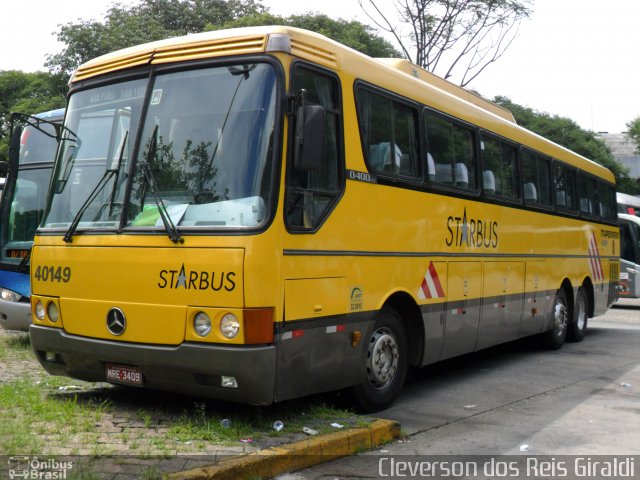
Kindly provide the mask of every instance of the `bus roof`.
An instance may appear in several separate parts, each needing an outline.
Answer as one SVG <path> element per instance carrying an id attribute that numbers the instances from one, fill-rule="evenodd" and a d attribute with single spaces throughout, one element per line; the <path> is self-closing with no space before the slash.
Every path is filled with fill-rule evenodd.
<path id="1" fill-rule="evenodd" d="M 405 59 L 391 58 L 377 58 L 375 59 L 390 66 L 398 70 L 409 74 L 441 89 L 466 101 L 491 112 L 513 123 L 517 123 L 511 112 L 505 108 L 491 102 L 477 94 L 452 83 Z"/>
<path id="2" fill-rule="evenodd" d="M 620 219 L 629 221 L 636 224 L 640 226 L 640 217 L 639 217 L 635 215 L 628 214 L 618 213 L 618 218 Z"/>
<path id="3" fill-rule="evenodd" d="M 39 113 L 35 115 L 34 116 L 38 118 L 45 119 L 50 119 L 54 118 L 56 119 L 61 118 L 63 117 L 65 112 L 65 108 L 59 108 L 61 109 L 56 109 Z"/>
<path id="4" fill-rule="evenodd" d="M 617 195 L 617 203 L 621 203 L 638 208 L 640 208 L 640 197 L 622 193 L 621 192 L 617 192 L 616 197 Z"/>
<path id="5" fill-rule="evenodd" d="M 606 168 L 574 152 L 517 125 L 510 112 L 478 96 L 401 59 L 374 59 L 317 33 L 293 27 L 277 26 L 260 26 L 211 31 L 147 43 L 116 51 L 93 59 L 80 66 L 70 80 L 70 85 L 100 75 L 138 66 L 233 55 L 284 52 L 312 61 L 341 72 L 354 80 L 361 79 L 420 102 L 433 108 L 580 168 L 615 184 L 614 175 Z"/>

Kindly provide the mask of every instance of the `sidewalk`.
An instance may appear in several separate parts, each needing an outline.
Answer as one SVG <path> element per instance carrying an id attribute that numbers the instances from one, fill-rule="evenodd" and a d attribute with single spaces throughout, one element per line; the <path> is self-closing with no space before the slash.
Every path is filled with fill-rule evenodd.
<path id="1" fill-rule="evenodd" d="M 169 475 L 169 479 L 178 480 L 230 479 L 253 478 L 271 478 L 280 474 L 306 468 L 339 458 L 370 450 L 400 437 L 400 423 L 388 420 L 376 420 L 367 427 L 353 428 L 300 441 L 290 444 L 263 450 L 250 454 L 223 460 L 213 465 L 196 468 Z"/>

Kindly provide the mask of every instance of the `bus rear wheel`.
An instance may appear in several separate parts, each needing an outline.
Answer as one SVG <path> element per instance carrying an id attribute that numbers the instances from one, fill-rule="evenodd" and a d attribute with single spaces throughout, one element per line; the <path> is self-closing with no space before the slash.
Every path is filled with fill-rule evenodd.
<path id="1" fill-rule="evenodd" d="M 584 288 L 580 287 L 578 290 L 574 309 L 574 313 L 572 321 L 569 326 L 567 336 L 567 340 L 574 342 L 578 342 L 583 340 L 586 332 L 588 319 L 588 299 Z"/>
<path id="2" fill-rule="evenodd" d="M 407 374 L 408 362 L 406 333 L 399 315 L 394 309 L 385 307 L 377 315 L 372 333 L 367 339 L 366 354 L 362 371 L 362 382 L 352 388 L 356 402 L 364 411 L 373 412 L 384 409 L 391 405 L 401 391 Z"/>
<path id="3" fill-rule="evenodd" d="M 552 322 L 551 329 L 542 334 L 542 340 L 545 347 L 553 350 L 558 349 L 564 344 L 567 334 L 570 318 L 570 310 L 565 291 L 561 288 L 556 292 L 553 303 L 552 312 Z"/>

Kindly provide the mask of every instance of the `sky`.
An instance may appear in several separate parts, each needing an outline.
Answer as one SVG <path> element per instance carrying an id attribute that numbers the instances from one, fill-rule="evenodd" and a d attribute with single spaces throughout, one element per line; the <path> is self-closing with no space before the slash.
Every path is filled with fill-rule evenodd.
<path id="1" fill-rule="evenodd" d="M 534 0 L 532 17 L 522 23 L 517 37 L 502 58 L 490 66 L 468 86 L 489 99 L 497 95 L 506 96 L 516 103 L 538 111 L 570 118 L 586 129 L 601 132 L 619 133 L 627 130 L 626 124 L 640 115 L 640 63 L 637 49 L 640 44 L 640 0 L 609 0 L 603 2 L 592 0 Z M 45 55 L 59 52 L 62 48 L 54 35 L 62 24 L 92 19 L 101 20 L 114 0 L 22 0 L 18 2 L 3 2 L 0 18 L 0 70 L 16 70 L 31 71 L 44 70 Z M 262 0 L 272 13 L 286 16 L 296 13 L 319 12 L 331 17 L 370 23 L 356 0 Z M 134 4 L 137 0 L 119 0 L 124 5 Z"/>

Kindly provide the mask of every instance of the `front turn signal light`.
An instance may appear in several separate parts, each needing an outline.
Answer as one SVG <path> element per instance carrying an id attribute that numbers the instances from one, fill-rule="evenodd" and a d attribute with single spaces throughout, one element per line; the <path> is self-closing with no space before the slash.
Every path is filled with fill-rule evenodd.
<path id="1" fill-rule="evenodd" d="M 245 309 L 243 312 L 245 331 L 245 344 L 266 344 L 273 343 L 274 337 L 274 312 L 273 308 L 256 308 L 254 309 Z"/>

